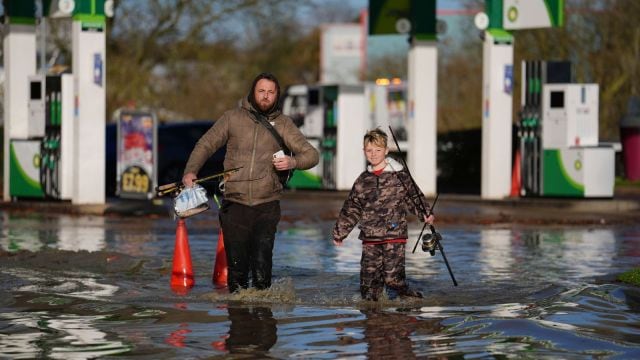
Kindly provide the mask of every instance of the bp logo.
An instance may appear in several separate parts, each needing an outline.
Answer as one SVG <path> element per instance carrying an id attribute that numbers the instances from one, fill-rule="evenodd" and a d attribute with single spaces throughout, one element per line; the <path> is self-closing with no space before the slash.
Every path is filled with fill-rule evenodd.
<path id="1" fill-rule="evenodd" d="M 41 155 L 39 154 L 35 154 L 32 159 L 32 163 L 34 167 L 35 168 L 40 168 L 41 162 Z"/>
<path id="2" fill-rule="evenodd" d="M 582 167 L 582 163 L 581 160 L 575 160 L 574 165 L 575 170 L 580 171 Z"/>
<path id="3" fill-rule="evenodd" d="M 508 10 L 507 15 L 508 20 L 511 22 L 513 22 L 517 20 L 518 16 L 518 11 L 516 7 L 515 6 L 511 6 Z"/>
<path id="4" fill-rule="evenodd" d="M 411 23 L 408 19 L 404 18 L 401 18 L 396 21 L 395 27 L 397 32 L 401 34 L 406 34 L 407 32 L 408 34 L 411 29 Z"/>

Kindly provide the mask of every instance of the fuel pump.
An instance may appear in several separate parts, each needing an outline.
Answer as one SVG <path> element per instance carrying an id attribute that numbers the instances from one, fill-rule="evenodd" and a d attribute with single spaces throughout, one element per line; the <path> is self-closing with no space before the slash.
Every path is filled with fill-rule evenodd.
<path id="1" fill-rule="evenodd" d="M 61 94 L 62 90 L 61 83 L 61 77 L 57 76 L 47 76 L 45 90 L 45 126 L 44 137 L 41 143 L 40 150 L 41 161 L 40 162 L 40 183 L 46 198 L 60 199 L 60 193 L 59 180 L 60 172 L 61 144 Z"/>
<path id="2" fill-rule="evenodd" d="M 520 196 L 532 196 L 541 195 L 541 159 L 543 148 L 542 140 L 543 118 L 542 90 L 545 85 L 557 83 L 571 83 L 571 63 L 561 61 L 523 61 L 521 68 L 522 75 L 521 102 L 521 109 L 517 126 L 521 159 L 521 176 L 522 182 L 520 192 Z"/>
<path id="3" fill-rule="evenodd" d="M 73 77 L 70 74 L 39 76 L 29 76 L 30 97 L 29 102 L 28 132 L 26 138 L 11 138 L 10 157 L 10 195 L 14 198 L 70 199 L 73 179 L 71 172 L 72 163 L 71 159 L 73 142 Z"/>
<path id="4" fill-rule="evenodd" d="M 287 185 L 291 188 L 316 188 L 346 190 L 350 189 L 353 182 L 364 168 L 365 159 L 362 153 L 361 138 L 368 127 L 367 123 L 368 119 L 366 103 L 365 87 L 361 85 L 295 85 L 288 89 L 283 104 L 283 112 L 292 117 L 310 143 L 320 152 L 320 163 L 312 169 L 301 171 L 296 171 Z"/>
<path id="5" fill-rule="evenodd" d="M 522 106 L 518 126 L 518 130 L 521 158 L 521 196 L 584 197 L 613 197 L 615 171 L 614 156 L 615 149 L 610 145 L 599 144 L 598 135 L 599 86 L 595 84 L 577 84 L 571 82 L 571 64 L 567 62 L 523 61 L 522 66 Z"/>
<path id="6" fill-rule="evenodd" d="M 522 61 L 522 108 L 517 125 L 521 158 L 521 176 L 522 180 L 521 193 L 522 196 L 533 194 L 538 194 L 538 176 L 540 148 L 539 132 L 541 115 L 540 90 L 542 83 L 542 67 L 543 63 L 539 61 Z"/>
<path id="7" fill-rule="evenodd" d="M 5 178 L 3 196 L 5 200 L 14 200 L 21 197 L 71 200 L 75 204 L 103 204 L 105 200 L 105 101 L 106 85 L 104 78 L 106 63 L 106 18 L 113 15 L 113 0 L 38 0 L 40 12 L 36 15 L 36 0 L 2 0 L 4 11 L 3 59 L 7 78 L 4 97 L 5 110 L 5 151 L 4 172 Z M 70 32 L 72 39 L 72 74 L 46 76 L 46 24 L 47 18 L 70 17 Z M 40 60 L 41 69 L 36 69 L 36 24 L 39 20 Z M 31 75 L 37 72 L 42 76 L 39 80 Z"/>

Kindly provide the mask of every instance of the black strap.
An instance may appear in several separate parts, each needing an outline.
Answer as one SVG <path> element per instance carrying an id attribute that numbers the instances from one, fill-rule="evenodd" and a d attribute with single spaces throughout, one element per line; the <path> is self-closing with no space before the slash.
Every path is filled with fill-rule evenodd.
<path id="1" fill-rule="evenodd" d="M 287 154 L 292 155 L 290 150 L 285 144 L 283 139 L 280 135 L 276 130 L 266 118 L 265 116 L 259 113 L 252 111 L 256 118 L 258 123 L 264 126 L 273 136 L 279 145 L 282 150 Z"/>
<path id="2" fill-rule="evenodd" d="M 283 139 L 280 135 L 266 118 L 265 116 L 256 112 L 250 111 L 255 117 L 257 122 L 265 127 L 273 136 L 283 151 L 290 156 L 293 156 L 293 154 L 290 150 L 285 144 Z M 277 171 L 280 181 L 283 187 L 287 184 L 291 177 L 293 173 L 294 169 L 289 169 L 287 170 Z"/>

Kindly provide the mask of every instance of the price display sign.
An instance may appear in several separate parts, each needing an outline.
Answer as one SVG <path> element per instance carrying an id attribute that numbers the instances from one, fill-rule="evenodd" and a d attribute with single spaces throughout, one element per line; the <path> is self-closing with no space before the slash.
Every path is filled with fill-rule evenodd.
<path id="1" fill-rule="evenodd" d="M 154 195 L 153 190 L 157 183 L 157 122 L 155 114 L 149 112 L 121 110 L 118 117 L 117 132 L 118 145 L 117 149 L 118 169 L 117 181 L 118 185 L 118 195 L 123 198 L 144 199 L 151 199 Z"/>

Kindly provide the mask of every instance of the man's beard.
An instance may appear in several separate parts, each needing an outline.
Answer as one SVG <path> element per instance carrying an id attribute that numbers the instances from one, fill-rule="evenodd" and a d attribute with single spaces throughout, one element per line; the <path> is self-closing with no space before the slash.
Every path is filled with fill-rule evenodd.
<path id="1" fill-rule="evenodd" d="M 269 103 L 269 102 L 260 101 L 257 105 L 261 111 L 265 112 L 269 110 L 273 107 L 274 102 Z"/>

